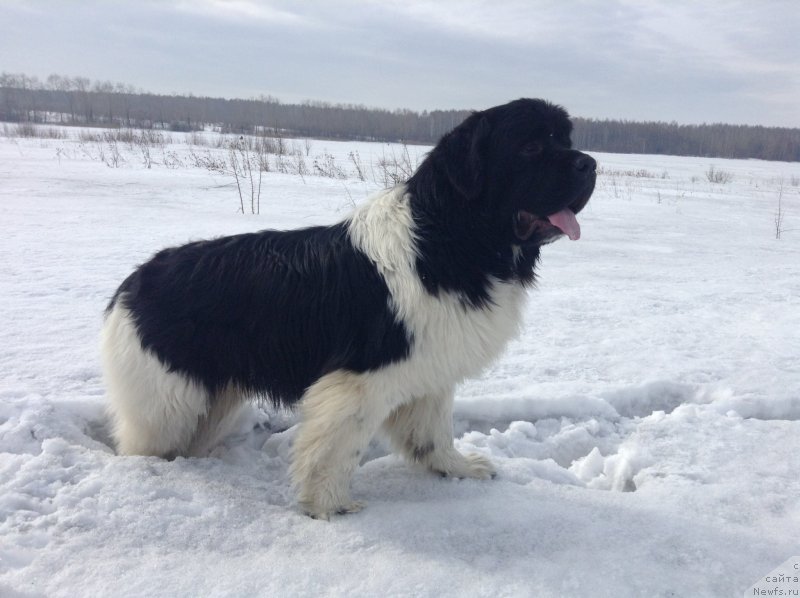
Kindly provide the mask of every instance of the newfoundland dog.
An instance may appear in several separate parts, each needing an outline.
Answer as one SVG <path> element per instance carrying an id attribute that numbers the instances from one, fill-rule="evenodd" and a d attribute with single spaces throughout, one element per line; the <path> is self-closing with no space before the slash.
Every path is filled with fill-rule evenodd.
<path id="1" fill-rule="evenodd" d="M 206 455 L 236 408 L 247 398 L 265 398 L 277 405 L 298 407 L 302 418 L 293 445 L 290 470 L 302 511 L 318 519 L 360 510 L 364 505 L 351 499 L 349 482 L 369 441 L 382 428 L 397 453 L 441 476 L 490 478 L 495 470 L 485 456 L 457 452 L 452 437 L 453 391 L 464 378 L 476 376 L 497 358 L 520 327 L 525 299 L 542 246 L 564 235 L 577 240 L 581 231 L 575 216 L 587 203 L 595 184 L 596 160 L 570 147 L 571 122 L 564 109 L 542 100 L 522 99 L 475 113 L 440 140 L 407 183 L 374 195 L 339 224 L 288 231 L 265 231 L 191 243 L 161 251 L 122 282 L 106 311 L 101 344 L 114 435 L 120 455 Z"/>

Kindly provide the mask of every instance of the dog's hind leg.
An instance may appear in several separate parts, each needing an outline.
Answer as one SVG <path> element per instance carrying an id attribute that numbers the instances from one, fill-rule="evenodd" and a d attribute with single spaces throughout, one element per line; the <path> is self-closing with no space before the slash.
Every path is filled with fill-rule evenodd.
<path id="1" fill-rule="evenodd" d="M 452 417 L 453 393 L 448 394 L 421 397 L 399 407 L 383 422 L 383 429 L 389 436 L 394 450 L 405 457 L 408 461 L 421 465 L 444 476 L 485 479 L 495 476 L 494 467 L 486 457 L 475 453 L 464 455 L 453 446 Z"/>
<path id="2" fill-rule="evenodd" d="M 101 351 L 104 364 L 104 375 L 109 401 L 108 411 L 112 421 L 112 435 L 116 441 L 118 453 L 128 455 L 147 455 L 170 457 L 187 454 L 201 419 L 208 413 L 209 394 L 199 385 L 181 374 L 169 371 L 151 352 L 144 350 L 129 312 L 117 304 L 107 315 L 102 332 Z"/>
<path id="3" fill-rule="evenodd" d="M 243 404 L 243 395 L 239 390 L 232 386 L 211 398 L 207 413 L 201 417 L 195 433 L 188 450 L 188 454 L 194 456 L 207 456 L 212 449 L 230 432 Z"/>
<path id="4" fill-rule="evenodd" d="M 291 476 L 298 493 L 299 506 L 310 516 L 328 520 L 331 514 L 340 514 L 359 511 L 365 505 L 350 498 L 350 480 L 366 447 L 391 408 L 388 402 L 368 395 L 362 375 L 339 370 L 323 376 L 306 391 L 301 402 L 301 423 L 295 439 L 292 454 Z"/>

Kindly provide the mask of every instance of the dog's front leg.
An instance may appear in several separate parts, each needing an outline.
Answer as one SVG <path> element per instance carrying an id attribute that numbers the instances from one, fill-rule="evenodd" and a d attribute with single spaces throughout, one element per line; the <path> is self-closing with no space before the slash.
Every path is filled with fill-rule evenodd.
<path id="1" fill-rule="evenodd" d="M 368 397 L 361 375 L 352 372 L 336 371 L 321 378 L 307 390 L 301 401 L 301 421 L 292 452 L 291 476 L 298 493 L 298 503 L 305 513 L 315 518 L 328 520 L 330 515 L 356 512 L 364 508 L 364 503 L 353 501 L 350 495 L 350 481 L 363 453 L 390 408 L 377 397 Z"/>
<path id="2" fill-rule="evenodd" d="M 475 453 L 463 454 L 453 447 L 452 417 L 453 393 L 439 395 L 424 396 L 397 408 L 384 422 L 383 427 L 390 437 L 394 450 L 411 462 L 420 464 L 441 475 L 463 478 L 467 477 L 482 479 L 494 477 L 495 470 L 491 462 L 485 457 Z"/>

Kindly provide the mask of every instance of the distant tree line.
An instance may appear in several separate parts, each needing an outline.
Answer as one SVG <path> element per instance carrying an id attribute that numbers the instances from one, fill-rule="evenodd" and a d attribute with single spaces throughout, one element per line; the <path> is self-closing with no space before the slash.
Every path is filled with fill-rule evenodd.
<path id="1" fill-rule="evenodd" d="M 785 161 L 800 161 L 800 129 L 742 125 L 717 124 L 681 125 L 677 123 L 651 122 L 638 122 L 614 120 L 599 120 L 576 118 L 573 139 L 575 146 L 583 149 L 617 153 L 629 153 L 734 158 L 752 158 Z"/>
<path id="2" fill-rule="evenodd" d="M 14 122 L 55 123 L 73 125 L 167 129 L 177 131 L 189 131 L 214 126 L 226 132 L 279 134 L 290 136 L 418 143 L 434 143 L 470 113 L 463 110 L 438 110 L 430 111 L 392 110 L 311 101 L 288 105 L 269 95 L 254 99 L 232 99 L 150 93 L 119 83 L 91 81 L 87 78 L 50 75 L 46 80 L 5 72 L 0 75 L 0 120 Z M 662 154 L 792 161 L 800 161 L 800 129 L 722 124 L 685 125 L 660 122 L 640 122 L 575 118 L 574 145 L 580 149 L 622 153 Z"/>

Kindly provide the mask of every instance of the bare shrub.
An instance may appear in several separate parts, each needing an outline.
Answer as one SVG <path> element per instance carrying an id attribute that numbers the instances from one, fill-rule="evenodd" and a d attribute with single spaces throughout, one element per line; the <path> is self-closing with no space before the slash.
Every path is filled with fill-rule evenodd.
<path id="1" fill-rule="evenodd" d="M 359 154 L 357 150 L 349 152 L 349 157 L 354 166 L 356 175 L 360 181 L 364 182 L 366 179 L 362 162 Z"/>
<path id="2" fill-rule="evenodd" d="M 33 138 L 37 137 L 37 127 L 31 123 L 20 123 L 15 126 L 15 136 L 25 138 Z"/>
<path id="3" fill-rule="evenodd" d="M 779 182 L 777 204 L 774 216 L 775 234 L 775 239 L 780 239 L 782 234 L 784 231 L 784 223 L 785 212 L 784 212 L 782 199 L 784 187 L 784 182 L 782 177 Z"/>
<path id="4" fill-rule="evenodd" d="M 291 153 L 291 149 L 285 139 L 281 135 L 277 135 L 274 139 L 276 145 L 275 149 L 275 153 L 279 155 L 288 155 Z"/>
<path id="5" fill-rule="evenodd" d="M 378 161 L 378 172 L 376 177 L 373 169 L 373 178 L 384 186 L 384 188 L 389 188 L 407 182 L 412 176 L 418 165 L 412 161 L 409 153 L 407 144 L 403 143 L 402 148 L 399 155 L 392 146 L 391 156 L 383 155 Z"/>
<path id="6" fill-rule="evenodd" d="M 103 162 L 102 158 L 96 158 L 92 153 L 90 148 L 85 141 L 79 141 L 77 151 L 79 153 L 85 157 L 91 160 L 99 159 Z M 102 153 L 102 146 L 101 151 Z"/>
<path id="7" fill-rule="evenodd" d="M 262 154 L 277 154 L 281 153 L 277 140 L 267 136 L 262 136 L 255 140 L 252 149 Z"/>
<path id="8" fill-rule="evenodd" d="M 669 179 L 669 172 L 665 171 L 658 175 L 645 169 L 630 169 L 626 170 L 618 169 L 610 169 L 601 166 L 597 170 L 597 176 L 626 177 L 641 178 L 656 179 L 654 178 Z"/>
<path id="9" fill-rule="evenodd" d="M 119 145 L 115 139 L 111 138 L 107 143 L 108 153 L 102 152 L 102 159 L 108 167 L 118 168 L 125 160 L 119 148 Z M 101 144 L 101 151 L 103 146 Z"/>
<path id="10" fill-rule="evenodd" d="M 282 155 L 276 154 L 275 157 L 275 171 L 282 174 L 288 174 L 290 171 L 288 160 Z"/>
<path id="11" fill-rule="evenodd" d="M 332 154 L 326 153 L 321 156 L 315 157 L 313 164 L 314 173 L 323 177 L 338 179 L 346 179 L 347 175 L 345 171 L 336 164 L 335 158 Z"/>
<path id="12" fill-rule="evenodd" d="M 30 124 L 32 123 L 21 123 L 16 126 L 18 135 L 17 133 L 16 137 L 34 137 L 38 139 L 66 139 L 68 136 L 64 130 L 53 127 L 46 127 Z"/>
<path id="13" fill-rule="evenodd" d="M 103 132 L 103 138 L 108 142 L 113 141 L 126 144 L 132 151 L 137 144 L 138 138 L 137 131 L 129 128 L 124 128 L 122 129 L 111 130 Z"/>
<path id="14" fill-rule="evenodd" d="M 151 149 L 159 147 L 164 151 L 165 141 L 163 134 L 150 130 L 143 130 L 139 132 L 134 132 L 130 139 L 130 146 L 133 151 L 135 147 L 140 154 L 145 168 L 150 169 L 153 163 Z"/>
<path id="15" fill-rule="evenodd" d="M 611 181 L 613 192 L 615 198 L 619 198 L 620 194 L 618 185 L 617 184 L 617 179 L 615 175 L 611 175 Z"/>
<path id="16" fill-rule="evenodd" d="M 164 145 L 172 143 L 172 137 L 169 135 L 159 131 L 151 129 L 144 129 L 139 131 L 138 135 L 134 139 L 135 144 L 147 144 L 153 147 L 163 147 Z"/>
<path id="17" fill-rule="evenodd" d="M 94 131 L 86 130 L 79 130 L 78 135 L 78 140 L 83 143 L 102 143 L 103 139 L 101 134 Z"/>
<path id="18" fill-rule="evenodd" d="M 217 171 L 233 178 L 239 196 L 241 213 L 245 213 L 245 196 L 249 196 L 250 214 L 260 214 L 260 201 L 262 186 L 262 176 L 264 163 L 262 154 L 251 149 L 251 139 L 241 136 L 236 140 L 228 145 L 227 158 L 222 169 Z"/>
<path id="19" fill-rule="evenodd" d="M 206 137 L 197 131 L 192 131 L 189 135 L 187 139 L 187 144 L 193 146 L 203 147 L 208 145 L 208 141 Z"/>
<path id="20" fill-rule="evenodd" d="M 153 161 L 151 154 L 150 147 L 151 146 L 142 144 L 139 147 L 143 163 L 146 169 L 151 169 Z"/>
<path id="21" fill-rule="evenodd" d="M 180 158 L 176 152 L 172 151 L 168 151 L 162 148 L 162 158 L 161 162 L 166 168 L 173 169 L 181 168 L 185 166 L 184 162 Z"/>
<path id="22" fill-rule="evenodd" d="M 219 157 L 208 149 L 203 153 L 196 152 L 193 149 L 189 151 L 190 165 L 196 168 L 205 169 L 212 172 L 224 173 L 226 163 L 225 159 Z"/>
<path id="23" fill-rule="evenodd" d="M 245 197 L 247 197 L 251 215 L 260 213 L 260 201 L 262 185 L 262 172 L 269 168 L 262 155 L 250 149 L 250 141 L 242 135 L 227 144 L 226 152 L 221 156 L 208 150 L 202 153 L 191 149 L 189 155 L 192 161 L 192 165 L 231 178 L 236 188 L 240 203 L 239 209 L 244 215 L 245 211 Z"/>
<path id="24" fill-rule="evenodd" d="M 303 152 L 298 148 L 293 154 L 293 159 L 292 163 L 294 170 L 295 174 L 299 175 L 305 185 L 305 176 L 310 174 Z"/>
<path id="25" fill-rule="evenodd" d="M 46 127 L 27 122 L 11 125 L 3 124 L 3 136 L 10 138 L 25 138 L 48 139 L 66 139 L 68 136 L 64 130 L 54 127 Z"/>
<path id="26" fill-rule="evenodd" d="M 733 179 L 733 175 L 731 172 L 716 168 L 714 165 L 711 165 L 705 174 L 708 181 L 712 183 L 724 184 L 730 183 Z"/>

